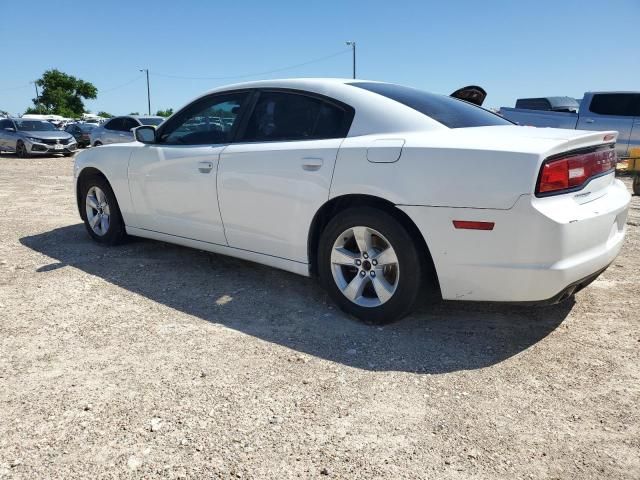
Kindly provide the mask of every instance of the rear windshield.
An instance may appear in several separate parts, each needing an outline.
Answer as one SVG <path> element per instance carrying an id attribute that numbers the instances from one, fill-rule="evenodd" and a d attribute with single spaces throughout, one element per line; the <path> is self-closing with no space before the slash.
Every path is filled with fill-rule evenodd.
<path id="1" fill-rule="evenodd" d="M 467 102 L 446 96 L 434 94 L 411 88 L 393 84 L 360 82 L 350 84 L 350 85 L 376 93 L 403 104 L 425 115 L 450 128 L 461 128 L 500 125 L 512 125 L 513 123 L 496 114 Z"/>
<path id="2" fill-rule="evenodd" d="M 145 117 L 141 118 L 139 117 L 138 119 L 142 125 L 150 125 L 157 126 L 161 124 L 164 120 L 164 118 L 153 118 Z"/>

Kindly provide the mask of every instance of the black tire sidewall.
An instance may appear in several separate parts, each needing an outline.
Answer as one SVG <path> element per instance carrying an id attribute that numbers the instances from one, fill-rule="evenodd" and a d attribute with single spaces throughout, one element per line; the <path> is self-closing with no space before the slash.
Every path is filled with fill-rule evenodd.
<path id="1" fill-rule="evenodd" d="M 640 196 L 640 174 L 636 174 L 634 177 L 632 185 L 633 191 L 635 195 Z"/>
<path id="2" fill-rule="evenodd" d="M 80 213 L 86 229 L 88 233 L 96 242 L 108 245 L 114 245 L 121 242 L 125 236 L 125 229 L 120 210 L 114 193 L 109 184 L 103 177 L 92 175 L 81 180 L 80 196 Z M 109 228 L 106 234 L 102 236 L 96 234 L 91 227 L 88 222 L 86 214 L 86 200 L 87 192 L 94 186 L 100 188 L 105 194 L 110 211 L 110 223 Z"/>
<path id="3" fill-rule="evenodd" d="M 399 221 L 386 211 L 368 207 L 359 207 L 346 210 L 340 213 L 329 222 L 321 235 L 318 251 L 318 271 L 321 283 L 341 309 L 367 323 L 376 324 L 389 323 L 399 319 L 409 313 L 415 304 L 423 284 L 422 279 L 422 260 L 416 247 L 416 243 Z M 398 258 L 400 275 L 398 286 L 392 298 L 378 307 L 363 307 L 355 304 L 345 297 L 336 284 L 332 274 L 330 258 L 332 249 L 335 241 L 344 231 L 355 226 L 364 226 L 374 229 L 382 234 L 389 242 L 394 249 Z"/>

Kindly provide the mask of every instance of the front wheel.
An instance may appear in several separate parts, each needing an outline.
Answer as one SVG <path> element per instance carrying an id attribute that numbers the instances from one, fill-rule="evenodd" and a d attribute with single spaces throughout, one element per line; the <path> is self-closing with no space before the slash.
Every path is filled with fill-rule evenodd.
<path id="1" fill-rule="evenodd" d="M 320 279 L 327 291 L 342 310 L 368 323 L 381 324 L 393 322 L 408 314 L 415 304 L 422 286 L 422 259 L 413 240 L 405 228 L 390 214 L 383 210 L 367 207 L 359 207 L 345 210 L 332 219 L 322 233 L 319 246 L 318 269 Z"/>
<path id="2" fill-rule="evenodd" d="M 640 174 L 636 174 L 634 177 L 633 182 L 633 190 L 634 194 L 640 196 Z"/>
<path id="3" fill-rule="evenodd" d="M 109 245 L 114 245 L 120 243 L 126 236 L 125 228 L 116 198 L 109 184 L 103 177 L 95 175 L 86 178 L 82 180 L 81 197 L 81 215 L 88 233 L 97 242 Z"/>
<path id="4" fill-rule="evenodd" d="M 22 141 L 18 141 L 16 145 L 16 155 L 20 158 L 28 158 L 30 155 L 26 147 Z"/>

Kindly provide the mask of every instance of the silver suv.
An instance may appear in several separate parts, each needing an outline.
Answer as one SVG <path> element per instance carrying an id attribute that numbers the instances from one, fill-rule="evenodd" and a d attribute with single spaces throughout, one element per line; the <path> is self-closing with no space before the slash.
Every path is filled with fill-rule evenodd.
<path id="1" fill-rule="evenodd" d="M 66 132 L 58 130 L 49 122 L 40 120 L 16 118 L 0 119 L 0 152 L 14 152 L 20 157 L 28 157 L 32 155 L 47 155 L 59 153 L 69 157 L 77 150 L 77 143 L 73 136 Z"/>
<path id="2" fill-rule="evenodd" d="M 114 143 L 122 143 L 134 141 L 134 136 L 131 130 L 142 125 L 158 126 L 163 122 L 164 118 L 155 116 L 122 116 L 116 117 L 109 120 L 101 126 L 92 130 L 90 134 L 90 145 L 97 146 Z"/>

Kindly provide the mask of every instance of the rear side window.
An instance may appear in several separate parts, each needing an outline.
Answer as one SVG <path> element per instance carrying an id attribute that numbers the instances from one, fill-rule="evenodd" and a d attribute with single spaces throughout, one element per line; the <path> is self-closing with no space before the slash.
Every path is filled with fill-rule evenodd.
<path id="1" fill-rule="evenodd" d="M 284 92 L 267 92 L 261 93 L 246 127 L 242 141 L 279 141 L 333 138 L 341 138 L 347 136 L 353 114 L 342 107 L 314 97 L 300 94 Z"/>
<path id="2" fill-rule="evenodd" d="M 496 114 L 477 106 L 451 97 L 434 94 L 411 88 L 392 84 L 380 83 L 356 82 L 349 85 L 370 91 L 386 97 L 405 105 L 425 115 L 450 128 L 461 128 L 500 125 L 512 125 L 513 123 Z"/>
<path id="3" fill-rule="evenodd" d="M 603 115 L 628 116 L 640 116 L 640 94 L 628 94 L 621 93 L 617 94 L 595 94 L 592 99 L 589 109 L 592 113 Z"/>

